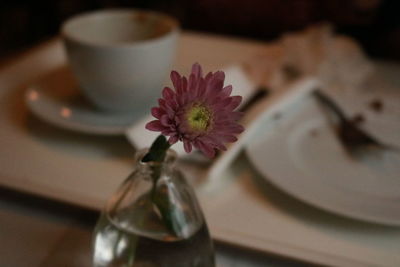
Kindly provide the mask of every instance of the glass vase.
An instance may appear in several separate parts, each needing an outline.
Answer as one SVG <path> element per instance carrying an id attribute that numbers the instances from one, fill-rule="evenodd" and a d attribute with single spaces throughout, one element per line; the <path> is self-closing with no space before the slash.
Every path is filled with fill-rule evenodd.
<path id="1" fill-rule="evenodd" d="M 215 267 L 213 246 L 204 217 L 193 190 L 175 166 L 176 153 L 168 149 L 164 162 L 141 162 L 143 157 L 148 151 L 137 152 L 135 170 L 123 183 L 110 199 L 105 207 L 95 228 L 93 240 L 93 265 L 97 267 L 101 266 L 170 267 Z"/>

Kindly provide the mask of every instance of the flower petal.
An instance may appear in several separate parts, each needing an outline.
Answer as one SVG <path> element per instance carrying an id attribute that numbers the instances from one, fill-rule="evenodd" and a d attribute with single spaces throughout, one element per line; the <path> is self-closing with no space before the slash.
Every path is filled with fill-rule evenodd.
<path id="1" fill-rule="evenodd" d="M 205 143 L 211 144 L 216 148 L 225 151 L 226 149 L 226 148 L 222 143 L 220 139 L 218 136 L 212 135 L 207 135 L 209 136 L 205 136 L 201 137 L 201 140 L 204 140 Z"/>
<path id="2" fill-rule="evenodd" d="M 226 108 L 230 110 L 233 110 L 239 106 L 242 100 L 242 97 L 240 96 L 231 96 L 232 100 L 231 102 Z"/>
<path id="3" fill-rule="evenodd" d="M 197 145 L 199 150 L 203 152 L 207 157 L 212 158 L 215 156 L 215 151 L 212 147 L 208 146 L 202 142 L 198 142 Z"/>
<path id="4" fill-rule="evenodd" d="M 233 85 L 229 85 L 223 88 L 221 93 L 223 97 L 229 97 L 231 95 L 233 87 L 231 86 Z"/>
<path id="5" fill-rule="evenodd" d="M 211 86 L 215 89 L 222 90 L 225 77 L 225 76 L 224 72 L 220 71 L 218 71 L 214 73 L 213 78 L 210 82 Z"/>
<path id="6" fill-rule="evenodd" d="M 187 140 L 184 140 L 183 142 L 185 151 L 186 153 L 190 153 L 192 151 L 192 147 L 191 143 Z"/>
<path id="7" fill-rule="evenodd" d="M 163 98 L 167 100 L 172 99 L 173 99 L 175 94 L 171 88 L 167 87 L 165 87 L 162 92 L 162 94 Z"/>
<path id="8" fill-rule="evenodd" d="M 231 135 L 223 135 L 219 137 L 224 141 L 222 142 L 230 142 L 230 143 L 238 141 L 237 140 L 237 138 L 235 136 Z"/>
<path id="9" fill-rule="evenodd" d="M 151 113 L 155 118 L 160 119 L 162 115 L 166 114 L 165 113 L 164 110 L 158 107 L 154 107 L 151 109 Z"/>
<path id="10" fill-rule="evenodd" d="M 188 90 L 188 81 L 186 77 L 183 77 L 182 80 L 182 86 L 181 84 L 183 92 L 184 93 L 186 93 Z"/>
<path id="11" fill-rule="evenodd" d="M 194 75 L 197 79 L 201 77 L 202 77 L 202 69 L 199 63 L 196 63 L 192 65 L 192 68 L 191 73 L 194 74 Z"/>
<path id="12" fill-rule="evenodd" d="M 213 130 L 215 134 L 231 133 L 238 134 L 244 131 L 244 127 L 238 124 L 234 124 L 232 123 L 228 125 L 220 125 L 220 124 L 215 126 Z"/>
<path id="13" fill-rule="evenodd" d="M 168 141 L 170 145 L 172 145 L 176 143 L 179 139 L 177 135 L 173 135 L 169 137 Z"/>
<path id="14" fill-rule="evenodd" d="M 160 121 L 163 126 L 167 127 L 171 124 L 170 121 L 170 120 L 167 114 L 164 114 L 159 121 Z"/>
<path id="15" fill-rule="evenodd" d="M 171 80 L 176 90 L 177 86 L 175 85 L 178 84 L 180 81 L 181 77 L 178 72 L 174 71 L 172 71 L 170 75 Z"/>
<path id="16" fill-rule="evenodd" d="M 161 131 L 165 128 L 161 123 L 159 120 L 154 120 L 150 122 L 145 125 L 145 128 L 152 131 Z"/>

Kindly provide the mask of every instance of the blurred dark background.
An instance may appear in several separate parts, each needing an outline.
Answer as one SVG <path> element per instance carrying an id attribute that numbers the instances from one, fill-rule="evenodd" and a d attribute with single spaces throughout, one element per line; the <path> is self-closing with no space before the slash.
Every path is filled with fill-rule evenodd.
<path id="1" fill-rule="evenodd" d="M 334 25 L 337 32 L 344 33 L 357 39 L 370 56 L 396 60 L 400 60 L 400 0 L 244 0 L 108 0 L 14 0 L 0 2 L 0 59 L 8 57 L 49 38 L 58 33 L 60 25 L 64 20 L 78 13 L 86 11 L 105 8 L 128 7 L 133 7 L 163 11 L 177 17 L 185 29 L 263 40 L 272 40 L 279 37 L 283 32 L 299 30 L 308 25 L 318 22 L 330 22 Z"/>

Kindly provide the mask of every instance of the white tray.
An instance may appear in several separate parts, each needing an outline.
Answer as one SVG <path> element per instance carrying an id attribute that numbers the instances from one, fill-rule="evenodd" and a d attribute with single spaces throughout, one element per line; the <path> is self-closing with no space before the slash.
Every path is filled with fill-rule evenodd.
<path id="1" fill-rule="evenodd" d="M 42 75 L 51 75 L 51 72 L 65 65 L 63 50 L 59 40 L 55 40 L 41 46 L 0 71 L 0 184 L 9 187 L 89 208 L 100 209 L 107 198 L 115 188 L 132 171 L 133 151 L 124 138 L 83 135 L 59 129 L 38 120 L 29 113 L 23 101 L 23 94 L 26 87 Z M 224 174 L 229 180 L 215 194 L 199 195 L 213 237 L 219 240 L 254 249 L 321 264 L 340 266 L 400 266 L 400 229 L 369 224 L 342 218 L 316 209 L 301 203 L 275 189 L 267 183 L 258 183 L 261 179 L 242 154 Z M 197 61 L 210 70 L 236 63 L 256 54 L 266 48 L 264 44 L 189 33 L 185 33 L 181 40 L 176 70 L 185 72 L 193 62 Z"/>

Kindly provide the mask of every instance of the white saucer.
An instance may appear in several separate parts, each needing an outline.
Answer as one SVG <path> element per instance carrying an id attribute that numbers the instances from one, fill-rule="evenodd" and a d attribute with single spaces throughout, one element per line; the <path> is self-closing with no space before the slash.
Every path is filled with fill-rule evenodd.
<path id="1" fill-rule="evenodd" d="M 36 116 L 49 123 L 59 127 L 79 132 L 92 134 L 105 135 L 123 135 L 128 127 L 139 120 L 143 116 L 143 112 L 116 113 L 112 113 L 99 110 L 83 97 L 68 71 L 63 68 L 50 74 L 28 88 L 25 95 L 25 100 L 29 108 Z"/>
<path id="2" fill-rule="evenodd" d="M 280 118 L 267 118 L 262 122 L 256 136 L 249 142 L 246 148 L 246 152 L 256 169 L 270 182 L 298 199 L 320 208 L 349 217 L 366 221 L 383 224 L 400 226 L 400 154 L 386 154 L 381 158 L 373 158 L 366 162 L 359 162 L 348 156 L 337 139 L 321 108 L 311 96 L 302 101 L 294 104 L 291 108 L 282 113 Z M 395 134 L 399 142 L 400 122 L 390 128 L 397 128 Z M 389 132 L 381 131 L 381 138 L 386 141 L 384 134 Z M 390 140 L 395 140 L 393 136 L 388 136 Z"/>

